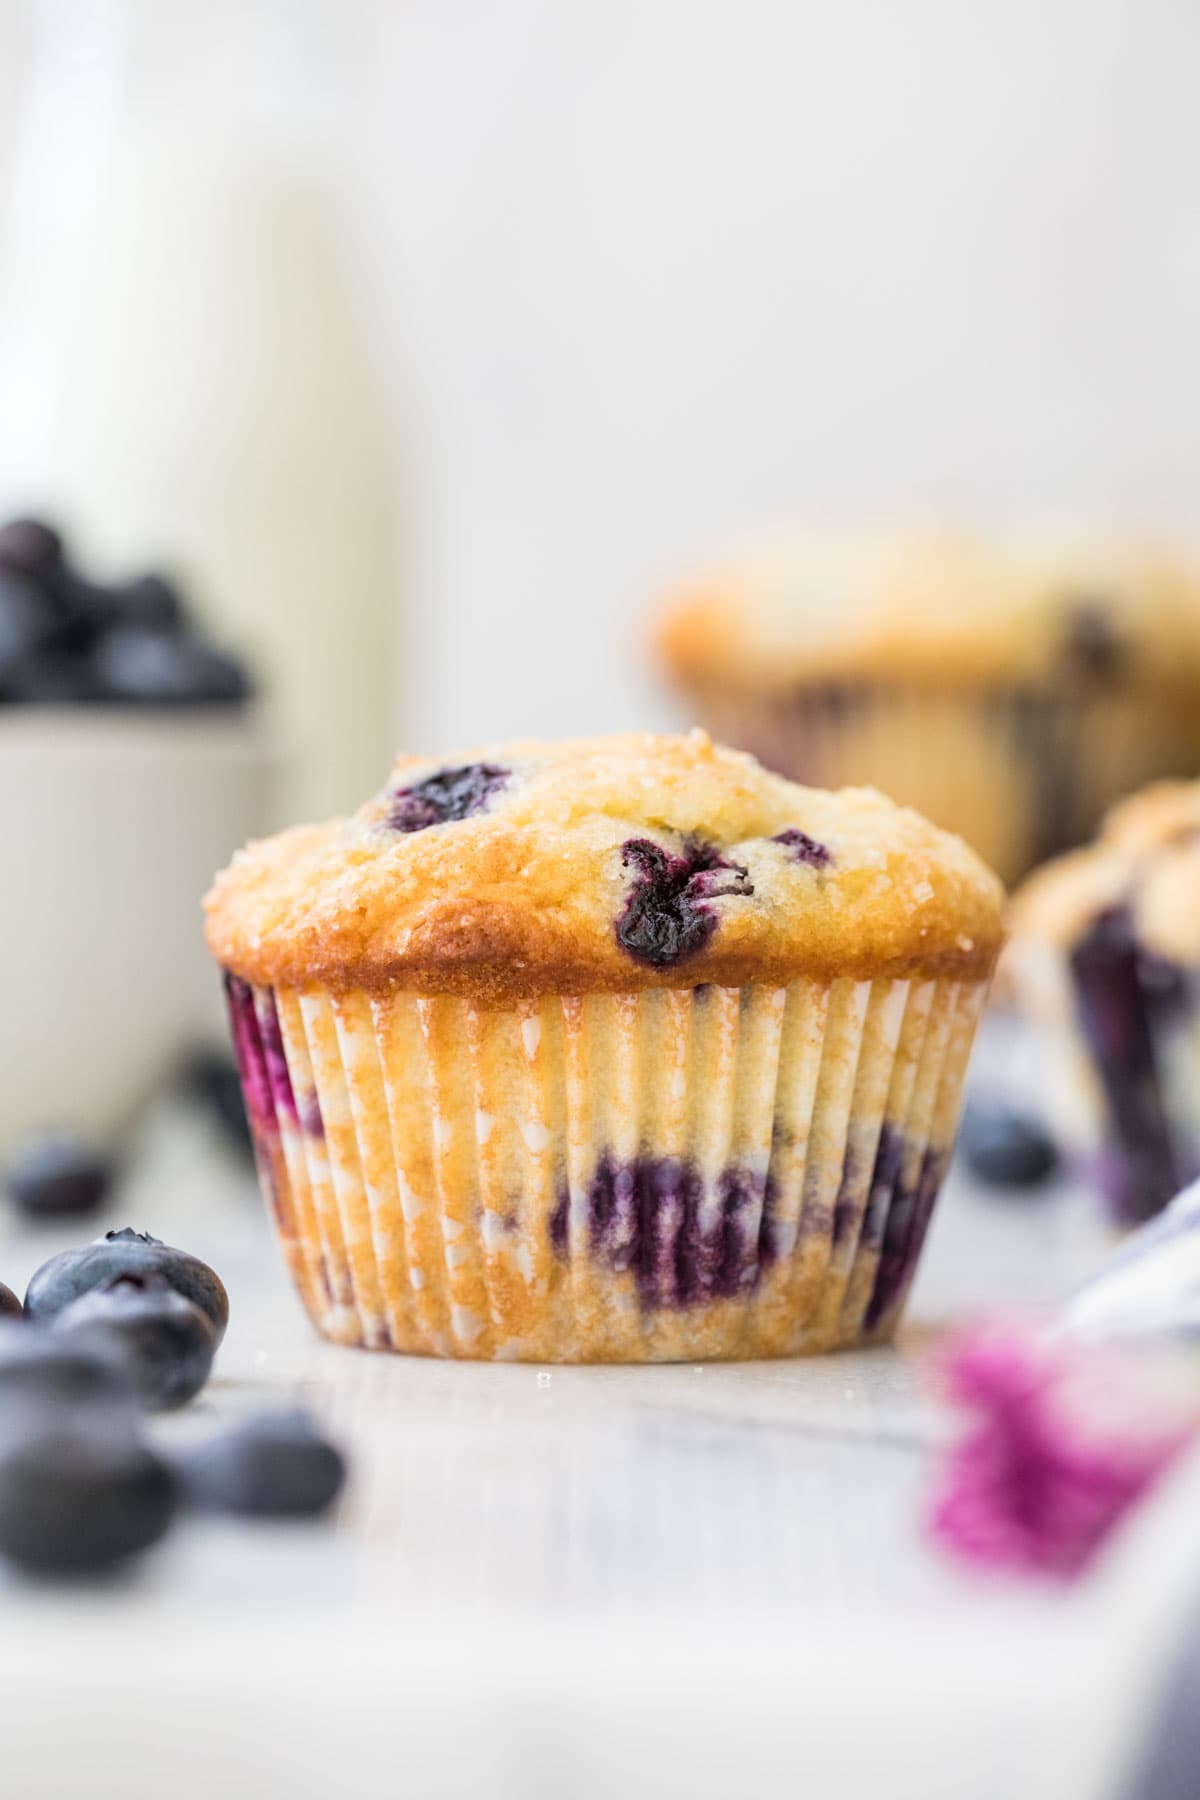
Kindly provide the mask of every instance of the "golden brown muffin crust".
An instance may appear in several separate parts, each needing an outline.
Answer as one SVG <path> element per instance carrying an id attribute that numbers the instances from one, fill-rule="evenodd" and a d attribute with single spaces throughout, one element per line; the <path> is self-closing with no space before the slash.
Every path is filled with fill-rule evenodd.
<path id="1" fill-rule="evenodd" d="M 684 587 L 665 608 L 657 624 L 657 647 L 664 665 L 687 690 L 774 693 L 806 682 L 907 680 L 932 686 L 1016 682 L 1034 687 L 1113 678 L 1170 692 L 1200 687 L 1200 557 L 1141 537 L 1096 533 L 989 536 L 981 532 L 824 527 L 766 538 Z"/>
<path id="2" fill-rule="evenodd" d="M 1001 885 L 964 843 L 868 789 L 832 793 L 798 787 L 695 731 L 685 737 L 632 735 L 551 745 L 522 742 L 440 759 L 401 758 L 385 790 L 348 820 L 294 830 L 247 847 L 217 879 L 206 901 L 208 943 L 224 967 L 260 985 L 461 994 L 485 1005 L 507 1005 L 535 995 L 819 978 L 990 974 L 1003 937 Z M 395 797 L 463 768 L 500 771 L 503 778 L 471 816 L 405 831 L 388 822 L 414 803 Z M 659 962 L 631 952 L 630 942 L 659 949 L 665 908 L 669 955 Z"/>
<path id="3" fill-rule="evenodd" d="M 1128 907 L 1142 943 L 1163 955 L 1182 962 L 1200 962 L 1200 782 L 1162 782 L 1151 785 L 1111 810 L 1095 843 L 1045 865 L 1026 881 L 1014 901 L 1014 924 L 1018 937 L 1067 949 L 1099 914 L 1115 906 Z"/>

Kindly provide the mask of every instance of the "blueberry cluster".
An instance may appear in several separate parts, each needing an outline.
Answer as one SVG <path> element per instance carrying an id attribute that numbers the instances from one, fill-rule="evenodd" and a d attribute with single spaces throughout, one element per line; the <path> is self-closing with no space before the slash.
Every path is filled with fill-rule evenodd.
<path id="1" fill-rule="evenodd" d="M 92 1573 L 121 1565 L 162 1538 L 183 1506 L 258 1516 L 314 1516 L 330 1507 L 344 1483 L 345 1461 L 302 1414 L 290 1412 L 254 1419 L 171 1456 L 149 1438 L 143 1414 L 182 1406 L 203 1389 L 228 1322 L 229 1300 L 220 1278 L 206 1263 L 143 1232 L 123 1229 L 53 1257 L 33 1275 L 22 1303 L 0 1283 L 0 1553 L 27 1570 L 55 1574 Z"/>
<path id="2" fill-rule="evenodd" d="M 60 534 L 40 519 L 16 519 L 0 527 L 0 703 L 183 706 L 237 705 L 250 699 L 254 687 L 244 665 L 205 640 L 188 617 L 177 588 L 161 574 L 147 573 L 125 583 L 101 586 L 86 579 L 68 558 Z"/>

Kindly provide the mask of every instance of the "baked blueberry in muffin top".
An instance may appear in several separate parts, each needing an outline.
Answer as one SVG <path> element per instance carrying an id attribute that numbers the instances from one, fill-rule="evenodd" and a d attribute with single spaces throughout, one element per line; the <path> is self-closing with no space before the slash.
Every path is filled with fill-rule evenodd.
<path id="1" fill-rule="evenodd" d="M 387 824 L 393 829 L 404 832 L 420 831 L 434 825 L 460 821 L 485 810 L 491 800 L 507 783 L 510 771 L 490 763 L 474 763 L 455 768 L 441 769 L 392 792 Z"/>
<path id="2" fill-rule="evenodd" d="M 209 944 L 226 969 L 256 985 L 458 993 L 495 1006 L 535 993 L 633 989 L 844 975 L 988 974 L 1002 939 L 1000 884 L 964 844 L 868 788 L 835 793 L 798 787 L 696 730 L 684 737 L 631 735 L 556 744 L 514 743 L 444 760 L 402 758 L 382 791 L 350 819 L 293 830 L 245 849 L 217 881 L 207 903 Z"/>

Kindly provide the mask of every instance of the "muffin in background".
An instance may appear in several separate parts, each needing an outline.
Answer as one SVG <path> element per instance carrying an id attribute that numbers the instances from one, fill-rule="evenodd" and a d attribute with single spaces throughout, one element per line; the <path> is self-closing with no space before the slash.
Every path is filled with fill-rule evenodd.
<path id="1" fill-rule="evenodd" d="M 1112 538 L 990 537 L 982 533 L 816 529 L 764 542 L 679 594 L 657 623 L 659 657 L 705 725 L 793 779 L 829 787 L 870 782 L 968 840 L 1007 882 L 1088 836 L 1109 804 L 1154 778 L 1194 774 L 1200 765 L 1200 565 L 1155 544 Z"/>
<path id="2" fill-rule="evenodd" d="M 339 1342 L 447 1356 L 548 1361 L 644 1361 L 779 1356 L 887 1338 L 902 1309 L 954 1137 L 965 1064 L 1003 932 L 1001 886 L 965 845 L 870 791 L 836 794 L 801 789 L 696 732 L 686 737 L 628 736 L 555 745 L 512 743 L 441 761 L 402 758 L 385 789 L 349 820 L 290 832 L 240 853 L 208 898 L 208 943 L 223 968 L 262 1182 L 300 1295 L 321 1332 Z"/>
<path id="3" fill-rule="evenodd" d="M 1047 1100 L 1056 1110 L 1057 1129 L 1085 1172 L 1102 1189 L 1117 1224 L 1134 1225 L 1154 1215 L 1200 1171 L 1200 782 L 1155 784 L 1111 811 L 1095 844 L 1049 863 L 1030 878 L 1013 902 L 1014 939 L 1004 959 L 1005 980 L 1031 1017 L 1046 1029 L 1066 1078 L 1048 1083 Z"/>

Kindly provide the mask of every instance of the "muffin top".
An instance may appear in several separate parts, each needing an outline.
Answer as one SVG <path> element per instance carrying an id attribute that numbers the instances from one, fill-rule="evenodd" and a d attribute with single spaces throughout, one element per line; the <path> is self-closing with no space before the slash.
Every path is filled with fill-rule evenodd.
<path id="1" fill-rule="evenodd" d="M 1047 863 L 1026 882 L 1014 901 L 1014 927 L 1020 940 L 1047 943 L 1065 951 L 1078 942 L 1103 914 L 1122 913 L 1145 948 L 1176 962 L 1200 962 L 1200 782 L 1164 782 L 1151 785 L 1109 812 L 1096 843 Z"/>
<path id="2" fill-rule="evenodd" d="M 385 789 L 348 820 L 295 829 L 242 850 L 216 882 L 206 901 L 208 944 L 227 969 L 257 984 L 464 994 L 488 1006 L 532 995 L 821 977 L 990 973 L 1003 936 L 1001 885 L 965 844 L 869 789 L 834 793 L 795 786 L 696 730 L 686 736 L 629 735 L 548 745 L 521 741 L 440 759 L 400 758 Z"/>
<path id="3" fill-rule="evenodd" d="M 995 536 L 965 530 L 932 532 L 824 528 L 764 540 L 685 588 L 659 619 L 656 642 L 663 662 L 683 684 L 775 691 L 808 681 L 912 679 L 929 683 L 1013 680 L 1037 686 L 1116 681 L 1193 689 L 1200 683 L 1200 562 L 1153 542 L 1102 534 Z"/>

